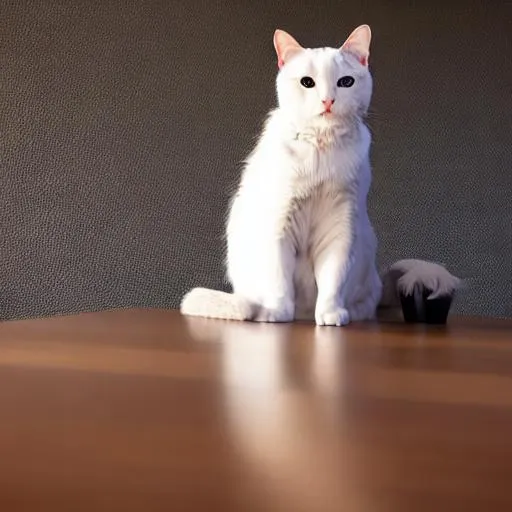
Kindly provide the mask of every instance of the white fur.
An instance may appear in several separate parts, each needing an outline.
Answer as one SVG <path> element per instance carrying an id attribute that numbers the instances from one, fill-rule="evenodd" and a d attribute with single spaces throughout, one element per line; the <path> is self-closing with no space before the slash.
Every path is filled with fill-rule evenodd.
<path id="1" fill-rule="evenodd" d="M 298 318 L 314 318 L 318 325 L 345 325 L 351 320 L 374 319 L 381 295 L 382 285 L 375 264 L 377 241 L 367 213 L 367 196 L 371 183 L 369 156 L 371 137 L 363 119 L 371 98 L 372 80 L 367 67 L 356 54 L 342 48 L 303 49 L 287 34 L 280 32 L 276 47 L 284 64 L 277 78 L 278 108 L 271 112 L 256 147 L 246 162 L 239 188 L 231 204 L 227 225 L 227 268 L 234 295 L 202 289 L 192 290 L 183 301 L 181 309 L 184 314 L 243 320 L 286 322 Z M 352 87 L 337 87 L 337 80 L 344 76 L 351 76 L 356 80 Z M 316 85 L 312 88 L 304 88 L 299 81 L 305 76 L 313 77 Z M 324 116 L 324 99 L 335 99 L 330 114 Z M 364 58 L 369 54 L 363 43 Z"/>
<path id="2" fill-rule="evenodd" d="M 427 299 L 434 299 L 439 297 L 453 294 L 460 285 L 460 280 L 451 274 L 441 265 L 428 262 L 408 259 L 395 262 L 390 268 L 391 272 L 396 271 L 402 274 L 397 281 L 397 291 L 407 295 L 412 295 L 416 287 L 420 286 L 431 291 Z"/>

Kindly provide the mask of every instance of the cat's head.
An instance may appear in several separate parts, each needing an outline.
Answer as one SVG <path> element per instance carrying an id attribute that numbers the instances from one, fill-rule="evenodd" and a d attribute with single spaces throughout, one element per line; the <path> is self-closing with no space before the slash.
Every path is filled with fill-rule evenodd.
<path id="1" fill-rule="evenodd" d="M 332 48 L 305 49 L 289 34 L 281 30 L 275 30 L 274 42 L 280 70 L 277 77 L 277 90 L 279 106 L 292 120 L 305 124 L 341 123 L 344 119 L 364 115 L 369 105 L 372 92 L 372 79 L 368 68 L 369 50 L 371 35 L 369 26 L 363 25 L 354 30 L 342 46 L 338 49 Z"/>

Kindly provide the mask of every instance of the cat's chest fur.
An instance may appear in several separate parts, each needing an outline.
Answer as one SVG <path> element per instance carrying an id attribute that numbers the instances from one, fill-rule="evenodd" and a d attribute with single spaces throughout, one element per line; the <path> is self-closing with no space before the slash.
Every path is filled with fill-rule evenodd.
<path id="1" fill-rule="evenodd" d="M 358 197 L 367 187 L 366 164 L 371 137 L 366 127 L 361 124 L 348 130 L 341 128 L 325 130 L 314 128 L 287 134 L 283 127 L 271 122 L 255 150 L 249 158 L 237 193 L 232 204 L 228 222 L 228 237 L 232 234 L 235 238 L 248 236 L 260 238 L 291 237 L 297 250 L 302 252 L 310 242 L 312 233 L 328 216 L 332 216 L 343 200 L 357 202 Z"/>
<path id="2" fill-rule="evenodd" d="M 346 198 L 347 193 L 341 184 L 329 180 L 317 184 L 313 187 L 309 189 L 307 194 L 295 197 L 289 204 L 288 214 L 282 226 L 282 230 L 286 237 L 290 238 L 295 250 L 299 254 L 307 254 L 321 231 L 322 227 L 326 220 L 338 207 Z"/>
<path id="3" fill-rule="evenodd" d="M 297 138 L 286 145 L 290 154 L 293 171 L 289 178 L 288 193 L 282 194 L 283 202 L 283 209 L 286 213 L 282 228 L 291 234 L 301 246 L 307 243 L 306 239 L 319 223 L 337 209 L 342 202 L 349 201 L 357 202 L 361 181 L 363 191 L 367 177 L 364 168 L 369 146 L 369 139 L 364 129 L 345 138 L 334 131 L 313 131 L 298 134 Z"/>
<path id="4" fill-rule="evenodd" d="M 356 176 L 359 159 L 358 153 L 351 148 L 346 148 L 331 144 L 323 137 L 314 138 L 314 142 L 307 139 L 299 138 L 291 143 L 287 148 L 291 155 L 290 167 L 294 170 L 289 178 L 289 185 L 295 199 L 307 198 L 315 194 L 319 188 L 343 189 L 351 187 L 356 180 Z"/>

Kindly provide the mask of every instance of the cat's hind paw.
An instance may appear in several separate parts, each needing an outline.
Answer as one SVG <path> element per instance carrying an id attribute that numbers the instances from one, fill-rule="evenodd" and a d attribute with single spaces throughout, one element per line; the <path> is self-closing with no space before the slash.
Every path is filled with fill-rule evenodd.
<path id="1" fill-rule="evenodd" d="M 294 319 L 294 315 L 284 311 L 272 309 L 262 308 L 258 313 L 254 319 L 254 321 L 258 322 L 277 323 L 292 322 Z"/>
<path id="2" fill-rule="evenodd" d="M 293 302 L 289 301 L 284 301 L 276 307 L 261 307 L 255 316 L 254 321 L 259 322 L 277 323 L 290 322 L 294 321 L 295 311 Z"/>
<path id="3" fill-rule="evenodd" d="M 321 311 L 317 311 L 315 314 L 315 321 L 318 326 L 343 326 L 349 324 L 350 320 L 350 316 L 348 310 L 344 308 L 338 307 L 333 310 Z"/>

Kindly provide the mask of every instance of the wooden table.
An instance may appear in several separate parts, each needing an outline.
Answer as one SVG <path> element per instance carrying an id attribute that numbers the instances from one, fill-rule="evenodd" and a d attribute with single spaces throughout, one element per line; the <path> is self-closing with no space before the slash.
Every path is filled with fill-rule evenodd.
<path id="1" fill-rule="evenodd" d="M 512 322 L 457 320 L 447 329 L 408 326 L 401 324 L 355 325 L 345 328 L 317 328 L 304 324 L 276 326 L 187 319 L 172 311 L 140 311 L 127 310 L 0 324 L 0 511 L 30 511 L 124 511 L 351 512 L 512 511 Z"/>

